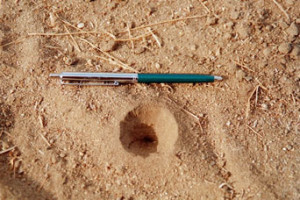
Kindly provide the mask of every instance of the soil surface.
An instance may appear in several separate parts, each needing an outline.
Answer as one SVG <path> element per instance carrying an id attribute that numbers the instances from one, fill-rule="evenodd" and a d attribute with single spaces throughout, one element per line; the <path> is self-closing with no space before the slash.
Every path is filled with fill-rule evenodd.
<path id="1" fill-rule="evenodd" d="M 214 1 L 190 0 L 179 1 L 77 0 L 69 1 L 47 0 L 0 0 L 0 199 L 116 199 L 120 200 L 155 199 L 300 199 L 299 151 L 300 45 L 299 33 L 300 23 L 300 0 L 263 0 L 253 1 L 225 0 Z M 62 86 L 57 79 L 48 78 L 50 73 L 59 73 L 65 71 L 116 72 L 165 73 L 196 73 L 220 75 L 225 80 L 212 83 L 194 84 L 136 84 L 116 86 Z"/>

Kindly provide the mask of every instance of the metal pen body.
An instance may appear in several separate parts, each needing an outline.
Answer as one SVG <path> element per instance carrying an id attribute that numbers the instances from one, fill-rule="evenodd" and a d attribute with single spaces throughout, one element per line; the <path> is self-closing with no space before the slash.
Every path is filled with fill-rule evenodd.
<path id="1" fill-rule="evenodd" d="M 222 77 L 218 76 L 197 74 L 147 74 L 125 73 L 101 73 L 79 72 L 63 72 L 59 74 L 50 74 L 50 77 L 57 77 L 61 79 L 61 84 L 70 85 L 115 85 L 131 83 L 189 83 L 212 82 L 216 80 L 222 80 Z"/>

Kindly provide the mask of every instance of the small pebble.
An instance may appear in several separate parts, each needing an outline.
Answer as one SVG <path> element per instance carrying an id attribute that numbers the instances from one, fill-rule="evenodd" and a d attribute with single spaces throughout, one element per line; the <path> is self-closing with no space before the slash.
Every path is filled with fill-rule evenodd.
<path id="1" fill-rule="evenodd" d="M 0 45 L 2 42 L 4 37 L 4 33 L 0 30 Z"/>
<path id="2" fill-rule="evenodd" d="M 197 48 L 197 45 L 193 44 L 194 45 L 191 45 L 190 49 L 193 51 L 197 50 L 198 46 Z"/>
<path id="3" fill-rule="evenodd" d="M 82 28 L 86 25 L 83 23 L 78 23 L 77 26 L 77 28 L 81 29 Z"/>
<path id="4" fill-rule="evenodd" d="M 8 143 L 3 141 L 2 144 L 2 150 L 8 149 L 10 146 Z"/>
<path id="5" fill-rule="evenodd" d="M 218 21 L 217 18 L 213 17 L 208 17 L 206 23 L 208 25 L 215 25 L 217 22 Z"/>
<path id="6" fill-rule="evenodd" d="M 162 66 L 158 63 L 156 63 L 155 66 L 156 69 L 160 69 L 161 67 Z"/>
<path id="7" fill-rule="evenodd" d="M 291 145 L 287 145 L 286 148 L 288 151 L 292 150 L 293 148 L 293 146 Z"/>
<path id="8" fill-rule="evenodd" d="M 297 25 L 295 22 L 290 25 L 290 27 L 285 31 L 292 37 L 294 37 L 298 35 L 299 34 L 299 30 Z"/>
<path id="9" fill-rule="evenodd" d="M 51 163 L 56 164 L 58 162 L 58 158 L 57 160 L 56 156 L 53 155 L 51 158 Z"/>
<path id="10" fill-rule="evenodd" d="M 286 3 L 291 6 L 292 5 L 294 4 L 295 0 L 286 0 Z"/>
<path id="11" fill-rule="evenodd" d="M 290 54 L 291 56 L 291 57 L 295 58 L 299 57 L 300 53 L 300 45 L 295 45 L 293 48 L 293 49 Z"/>
<path id="12" fill-rule="evenodd" d="M 61 152 L 59 156 L 62 158 L 66 157 L 66 154 L 63 152 Z"/>
<path id="13" fill-rule="evenodd" d="M 287 62 L 285 58 L 284 57 L 282 58 L 278 61 L 282 64 L 286 64 L 286 62 Z"/>
<path id="14" fill-rule="evenodd" d="M 56 24 L 56 19 L 55 15 L 51 12 L 49 15 L 50 25 L 52 27 L 54 27 Z"/>
<path id="15" fill-rule="evenodd" d="M 121 22 L 120 26 L 123 28 L 127 28 L 125 27 L 127 26 L 125 22 Z"/>
<path id="16" fill-rule="evenodd" d="M 267 25 L 266 28 L 266 30 L 271 31 L 273 27 L 271 25 Z"/>
<path id="17" fill-rule="evenodd" d="M 144 52 L 145 52 L 146 49 L 143 47 L 137 47 L 136 49 L 135 47 L 134 53 L 136 54 L 140 54 Z"/>
<path id="18" fill-rule="evenodd" d="M 65 57 L 63 57 L 63 61 L 64 61 L 66 65 L 74 65 L 74 62 L 76 64 L 78 60 L 74 58 L 67 56 Z"/>
<path id="19" fill-rule="evenodd" d="M 261 61 L 259 64 L 259 68 L 262 68 L 267 66 L 268 64 L 268 62 L 266 61 Z"/>
<path id="20" fill-rule="evenodd" d="M 111 40 L 103 41 L 101 42 L 99 46 L 102 51 L 107 52 L 113 51 L 116 50 L 118 46 L 118 42 L 117 42 L 112 39 Z"/>
<path id="21" fill-rule="evenodd" d="M 283 43 L 279 45 L 278 49 L 280 53 L 284 54 L 288 54 L 292 49 L 292 48 L 291 44 L 287 43 Z"/>
<path id="22" fill-rule="evenodd" d="M 135 26 L 135 22 L 132 21 L 128 23 L 127 26 L 129 28 L 135 28 L 136 24 Z"/>
<path id="23" fill-rule="evenodd" d="M 85 155 L 84 152 L 79 152 L 79 156 L 82 157 Z"/>
<path id="24" fill-rule="evenodd" d="M 240 12 L 236 11 L 234 11 L 230 13 L 230 18 L 234 20 L 237 20 L 239 18 L 240 14 Z"/>
<path id="25" fill-rule="evenodd" d="M 254 78 L 250 76 L 246 76 L 245 79 L 246 81 L 250 81 Z"/>
<path id="26" fill-rule="evenodd" d="M 266 43 L 264 43 L 262 44 L 264 48 L 268 47 L 268 44 Z M 263 41 L 262 40 L 262 42 L 263 42 Z"/>
<path id="27" fill-rule="evenodd" d="M 216 51 L 215 55 L 218 57 L 219 56 L 221 56 L 222 52 L 221 48 L 218 48 Z"/>
<path id="28" fill-rule="evenodd" d="M 242 80 L 246 75 L 244 71 L 240 70 L 239 70 L 236 72 L 236 76 L 237 80 L 242 81 Z"/>
<path id="29" fill-rule="evenodd" d="M 257 126 L 258 120 L 255 120 L 253 123 L 253 128 L 255 128 Z"/>
<path id="30" fill-rule="evenodd" d="M 89 66 L 95 66 L 93 64 L 93 60 L 91 59 L 87 59 L 86 61 L 86 65 Z"/>
<path id="31" fill-rule="evenodd" d="M 111 2 L 108 6 L 109 11 L 110 10 L 114 10 L 116 8 L 118 4 L 115 2 Z"/>
<path id="32" fill-rule="evenodd" d="M 224 39 L 229 40 L 232 38 L 232 34 L 227 32 L 224 34 Z"/>
<path id="33" fill-rule="evenodd" d="M 229 122 L 228 120 L 226 123 L 226 126 L 230 126 L 231 124 L 230 120 Z"/>
<path id="34" fill-rule="evenodd" d="M 264 56 L 269 57 L 271 53 L 271 49 L 269 48 L 265 48 L 263 51 Z"/>
<path id="35" fill-rule="evenodd" d="M 211 161 L 210 164 L 210 166 L 215 166 L 216 164 L 216 162 L 215 161 Z"/>
<path id="36" fill-rule="evenodd" d="M 268 13 L 269 14 L 267 9 L 264 8 L 258 11 L 259 17 L 261 19 L 266 19 L 268 17 Z"/>
<path id="37" fill-rule="evenodd" d="M 230 21 L 231 22 L 228 22 L 223 26 L 228 29 L 232 29 L 234 25 L 234 23 Z"/>
<path id="38" fill-rule="evenodd" d="M 18 174 L 23 174 L 24 172 L 23 167 L 21 165 L 18 170 Z"/>
<path id="39" fill-rule="evenodd" d="M 268 105 L 266 104 L 262 104 L 261 106 L 263 110 L 267 110 L 268 109 Z"/>
<path id="40" fill-rule="evenodd" d="M 237 69 L 237 65 L 234 63 L 230 64 L 229 64 L 227 68 L 227 70 L 230 74 L 234 74 L 235 73 Z"/>
<path id="41" fill-rule="evenodd" d="M 156 10 L 154 7 L 149 7 L 145 9 L 145 13 L 149 16 L 153 14 Z"/>
<path id="42" fill-rule="evenodd" d="M 279 22 L 279 26 L 283 29 L 285 29 L 289 27 L 287 23 L 285 21 L 281 20 Z"/>
<path id="43" fill-rule="evenodd" d="M 243 39 L 244 39 L 250 36 L 250 28 L 247 24 L 244 24 L 240 25 L 237 29 L 238 34 L 239 32 L 239 36 Z"/>

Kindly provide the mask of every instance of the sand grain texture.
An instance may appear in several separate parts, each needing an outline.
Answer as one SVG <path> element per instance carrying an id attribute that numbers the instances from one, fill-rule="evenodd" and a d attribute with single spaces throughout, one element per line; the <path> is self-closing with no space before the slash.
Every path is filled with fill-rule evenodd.
<path id="1" fill-rule="evenodd" d="M 40 1 L 30 0 L 26 1 L 0 1 L 0 153 L 0 194 L 0 199 L 199 199 L 299 199 L 299 109 L 299 81 L 300 75 L 299 42 L 299 1 L 132 1 L 80 1 Z M 223 81 L 206 84 L 138 84 L 113 87 L 91 87 L 61 86 L 57 80 L 50 80 L 49 74 L 64 71 L 116 72 L 173 73 L 199 73 L 220 75 L 224 77 Z"/>

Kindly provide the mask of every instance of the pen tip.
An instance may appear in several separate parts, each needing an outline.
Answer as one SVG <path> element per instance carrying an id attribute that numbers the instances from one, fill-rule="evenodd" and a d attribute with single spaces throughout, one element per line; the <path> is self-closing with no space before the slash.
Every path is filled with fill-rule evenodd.
<path id="1" fill-rule="evenodd" d="M 52 73 L 51 72 L 50 77 L 59 77 L 61 75 L 53 73 Z"/>
<path id="2" fill-rule="evenodd" d="M 214 76 L 214 80 L 222 80 L 224 79 L 220 76 Z"/>

